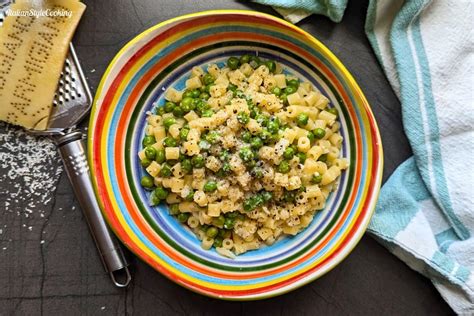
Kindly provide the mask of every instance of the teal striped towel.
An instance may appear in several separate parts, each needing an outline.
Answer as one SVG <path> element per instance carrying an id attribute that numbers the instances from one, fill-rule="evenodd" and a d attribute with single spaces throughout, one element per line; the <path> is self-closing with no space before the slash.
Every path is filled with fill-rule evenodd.
<path id="1" fill-rule="evenodd" d="M 404 129 L 410 142 L 414 155 L 397 168 L 382 188 L 376 211 L 368 230 L 394 254 L 415 270 L 430 278 L 443 297 L 456 313 L 464 315 L 474 315 L 474 170 L 472 157 L 474 153 L 473 59 L 473 2 L 468 0 L 370 0 L 366 23 L 366 34 L 394 90 L 401 101 Z M 339 21 L 342 17 L 347 0 L 305 0 L 256 0 L 256 2 L 279 6 L 277 10 L 293 24 L 312 13 L 326 14 L 334 21 Z"/>

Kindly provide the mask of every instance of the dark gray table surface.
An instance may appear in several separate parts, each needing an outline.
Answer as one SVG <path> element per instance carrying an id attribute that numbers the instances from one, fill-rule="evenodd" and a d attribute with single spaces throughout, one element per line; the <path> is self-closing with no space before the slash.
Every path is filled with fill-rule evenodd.
<path id="1" fill-rule="evenodd" d="M 220 301 L 193 293 L 173 283 L 130 254 L 134 281 L 128 289 L 116 289 L 104 273 L 85 222 L 73 194 L 66 175 L 62 173 L 52 199 L 26 219 L 13 213 L 5 208 L 6 193 L 16 183 L 9 181 L 0 181 L 0 311 L 0 315 L 116 315 L 130 314 L 143 315 L 170 315 L 174 314 L 193 315 L 215 314 L 238 315 L 246 314 L 267 315 L 327 315 L 443 315 L 453 313 L 428 279 L 413 271 L 370 237 L 366 235 L 347 259 L 325 276 L 291 293 L 268 300 L 241 303 Z M 390 87 L 371 49 L 364 33 L 364 25 L 367 1 L 350 1 L 342 23 L 336 24 L 321 16 L 312 16 L 297 24 L 318 38 L 336 54 L 357 80 L 372 106 L 381 131 L 385 153 L 384 181 L 411 153 L 401 125 L 400 104 Z M 271 8 L 245 2 L 209 0 L 205 1 L 104 0 L 98 1 L 84 0 L 88 7 L 77 32 L 74 41 L 91 87 L 95 89 L 107 65 L 119 49 L 136 34 L 157 23 L 183 14 L 210 9 L 234 8 L 255 10 L 276 14 Z M 27 208 L 28 199 L 22 199 L 15 206 Z M 51 168 L 52 172 L 59 167 L 60 163 L 56 158 Z M 28 232 L 25 223 L 34 228 Z M 8 169 L 0 169 L 4 174 Z"/>

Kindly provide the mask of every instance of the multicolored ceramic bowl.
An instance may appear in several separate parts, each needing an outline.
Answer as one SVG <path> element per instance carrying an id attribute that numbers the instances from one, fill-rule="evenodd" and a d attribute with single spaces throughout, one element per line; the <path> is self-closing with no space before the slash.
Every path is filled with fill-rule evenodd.
<path id="1" fill-rule="evenodd" d="M 371 110 L 363 94 L 351 75 L 341 63 L 324 45 L 302 30 L 280 19 L 264 14 L 247 11 L 209 11 L 175 18 L 153 27 L 139 35 L 125 46 L 113 60 L 104 75 L 97 92 L 89 130 L 89 157 L 97 194 L 104 214 L 113 230 L 126 246 L 143 260 L 170 279 L 189 289 L 212 297 L 235 300 L 261 299 L 285 293 L 316 279 L 333 268 L 347 256 L 361 238 L 372 215 L 381 183 L 383 158 L 380 136 Z M 259 56 L 277 60 L 290 72 L 310 82 L 324 92 L 339 110 L 344 138 L 343 155 L 351 159 L 350 169 L 343 173 L 338 190 L 331 195 L 326 208 L 317 215 L 310 226 L 295 237 L 283 239 L 268 247 L 246 253 L 234 259 L 224 258 L 215 252 L 201 249 L 200 242 L 161 207 L 150 207 L 147 203 L 146 193 L 140 185 L 140 178 L 144 173 L 137 156 L 144 133 L 146 112 L 152 109 L 154 103 L 163 104 L 163 93 L 170 85 L 182 87 L 192 66 L 220 63 L 230 56 L 257 52 Z"/>

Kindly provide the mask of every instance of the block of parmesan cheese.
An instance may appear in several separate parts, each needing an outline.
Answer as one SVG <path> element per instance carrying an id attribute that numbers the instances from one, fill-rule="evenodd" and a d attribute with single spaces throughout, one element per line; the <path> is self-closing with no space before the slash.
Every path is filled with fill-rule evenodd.
<path id="1" fill-rule="evenodd" d="M 10 7 L 12 12 L 49 12 L 49 14 L 34 16 L 11 15 L 6 17 L 3 24 L 0 28 L 0 120 L 4 121 L 30 129 L 42 130 L 46 129 L 51 111 L 53 100 L 63 66 L 68 52 L 69 44 L 79 21 L 85 9 L 85 5 L 76 0 L 19 0 Z"/>

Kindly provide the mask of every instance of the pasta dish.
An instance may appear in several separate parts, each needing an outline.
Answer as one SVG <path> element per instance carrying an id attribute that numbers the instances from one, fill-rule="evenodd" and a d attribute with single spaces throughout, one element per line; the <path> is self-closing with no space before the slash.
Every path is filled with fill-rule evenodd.
<path id="1" fill-rule="evenodd" d="M 280 65 L 274 61 L 261 59 L 254 55 L 244 55 L 239 58 L 231 56 L 222 67 L 212 63 L 205 68 L 193 67 L 183 92 L 170 87 L 165 94 L 166 102 L 148 114 L 142 150 L 138 154 L 147 175 L 141 179 L 141 184 L 149 193 L 151 206 L 166 202 L 170 214 L 193 231 L 200 240 L 204 249 L 215 248 L 219 254 L 232 258 L 247 251 L 273 244 L 279 237 L 297 234 L 310 224 L 315 213 L 323 209 L 329 195 L 336 187 L 341 171 L 349 166 L 348 160 L 341 157 L 342 137 L 339 131 L 338 112 L 324 95 L 308 82 L 302 82 L 296 77 L 285 73 Z"/>

